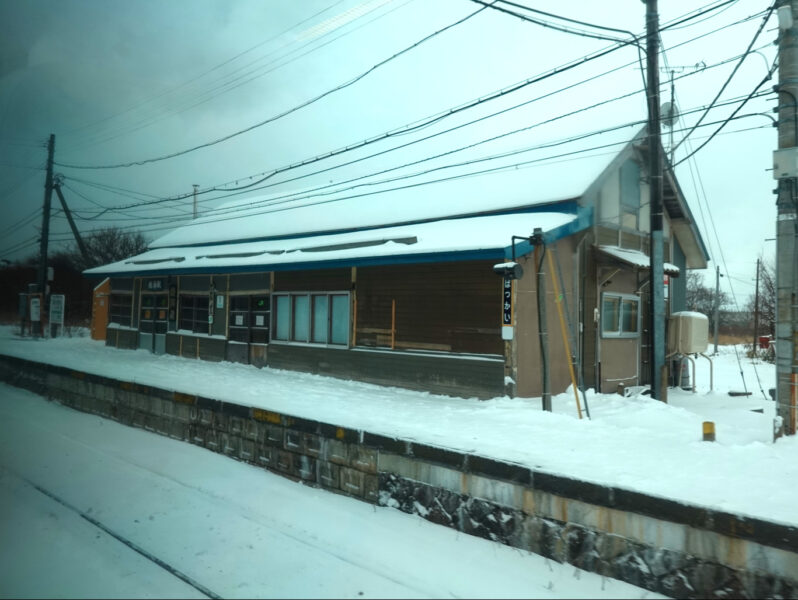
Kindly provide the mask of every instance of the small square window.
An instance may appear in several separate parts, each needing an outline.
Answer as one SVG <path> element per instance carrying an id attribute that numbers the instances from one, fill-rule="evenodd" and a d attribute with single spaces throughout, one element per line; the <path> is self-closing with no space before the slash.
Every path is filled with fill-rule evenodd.
<path id="1" fill-rule="evenodd" d="M 602 337 L 637 337 L 639 333 L 639 305 L 640 301 L 637 296 L 606 293 L 602 295 L 601 328 Z"/>

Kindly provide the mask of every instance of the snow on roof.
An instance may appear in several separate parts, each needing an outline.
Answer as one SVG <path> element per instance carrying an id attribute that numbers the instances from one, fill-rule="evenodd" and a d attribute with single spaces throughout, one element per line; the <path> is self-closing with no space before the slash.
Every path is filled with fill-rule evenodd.
<path id="1" fill-rule="evenodd" d="M 599 245 L 598 248 L 601 252 L 634 266 L 647 269 L 650 268 L 650 260 L 649 256 L 640 251 L 613 246 Z M 671 275 L 678 276 L 680 272 L 679 267 L 671 263 L 664 262 L 664 273 Z"/>
<path id="2" fill-rule="evenodd" d="M 503 258 L 513 235 L 529 236 L 536 226 L 547 232 L 576 221 L 578 217 L 574 213 L 547 212 L 488 216 L 442 220 L 431 222 L 335 234 L 207 246 L 156 248 L 137 256 L 85 271 L 90 275 L 121 274 L 173 271 L 221 272 L 232 269 L 278 269 L 284 266 L 312 263 L 341 261 L 352 263 L 369 259 L 377 263 L 397 262 L 397 257 L 403 257 L 402 263 L 419 260 L 422 255 L 456 253 L 483 253 L 485 258 Z"/>
<path id="3" fill-rule="evenodd" d="M 436 219 L 550 204 L 581 197 L 623 148 L 641 132 L 625 127 L 581 140 L 578 148 L 571 144 L 553 159 L 550 147 L 524 154 L 525 165 L 497 170 L 491 165 L 482 166 L 482 174 L 473 174 L 474 166 L 440 170 L 430 174 L 380 184 L 372 181 L 344 188 L 333 186 L 283 191 L 266 196 L 250 197 L 229 202 L 155 240 L 149 248 L 156 248 L 253 240 L 348 230 L 365 227 L 386 226 L 427 219 Z"/>

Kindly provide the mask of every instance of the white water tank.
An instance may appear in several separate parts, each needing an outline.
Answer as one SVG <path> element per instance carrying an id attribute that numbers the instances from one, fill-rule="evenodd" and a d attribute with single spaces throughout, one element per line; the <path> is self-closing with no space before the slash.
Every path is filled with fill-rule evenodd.
<path id="1" fill-rule="evenodd" d="M 668 354 L 676 353 L 685 355 L 705 353 L 708 346 L 708 317 L 701 313 L 689 311 L 682 311 L 672 314 L 669 321 L 668 336 Z"/>

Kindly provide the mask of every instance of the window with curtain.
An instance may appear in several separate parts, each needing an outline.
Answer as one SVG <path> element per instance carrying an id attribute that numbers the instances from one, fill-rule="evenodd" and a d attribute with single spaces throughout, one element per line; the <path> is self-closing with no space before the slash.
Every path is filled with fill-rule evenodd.
<path id="1" fill-rule="evenodd" d="M 336 292 L 310 292 L 306 293 L 273 293 L 273 319 L 272 340 L 331 345 L 348 346 L 350 323 L 350 301 L 348 293 Z"/>

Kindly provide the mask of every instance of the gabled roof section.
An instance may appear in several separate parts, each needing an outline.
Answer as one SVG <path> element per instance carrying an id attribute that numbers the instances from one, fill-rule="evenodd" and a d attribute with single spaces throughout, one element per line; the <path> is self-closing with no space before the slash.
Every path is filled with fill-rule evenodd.
<path id="1" fill-rule="evenodd" d="M 251 242 L 197 246 L 156 248 L 137 256 L 85 271 L 90 276 L 117 276 L 204 273 L 220 273 L 308 269 L 324 267 L 375 265 L 486 259 L 503 259 L 511 251 L 511 236 L 516 235 L 529 235 L 538 226 L 553 239 L 572 233 L 575 228 L 588 226 L 590 220 L 572 212 L 529 212 L 464 218 L 444 219 L 431 222 L 342 233 Z"/>
<path id="2" fill-rule="evenodd" d="M 623 126 L 543 144 L 531 150 L 512 153 L 513 165 L 464 164 L 438 169 L 420 176 L 408 176 L 387 181 L 362 183 L 348 187 L 324 186 L 237 200 L 216 208 L 208 215 L 189 222 L 152 243 L 151 248 L 180 247 L 271 240 L 351 232 L 385 227 L 428 222 L 455 217 L 472 217 L 545 209 L 554 205 L 579 200 L 635 134 L 631 127 Z"/>

